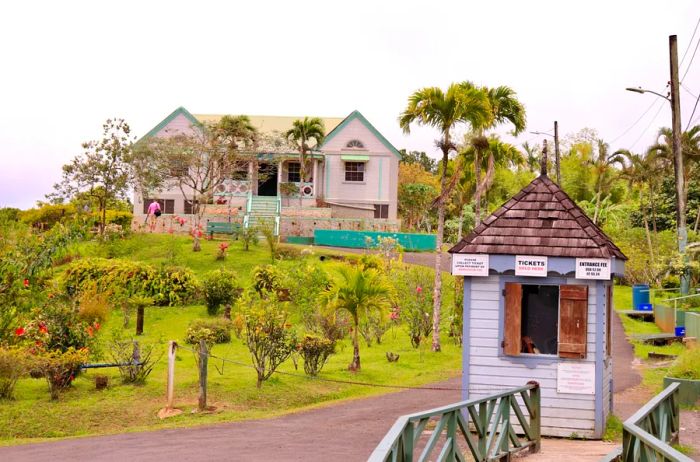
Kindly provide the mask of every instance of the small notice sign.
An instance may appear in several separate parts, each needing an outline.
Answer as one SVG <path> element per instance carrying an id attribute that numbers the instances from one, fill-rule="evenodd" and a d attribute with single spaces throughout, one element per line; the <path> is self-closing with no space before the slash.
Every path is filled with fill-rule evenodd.
<path id="1" fill-rule="evenodd" d="M 516 256 L 515 261 L 515 275 L 522 276 L 547 277 L 547 270 L 548 258 L 545 256 Z"/>
<path id="2" fill-rule="evenodd" d="M 557 393 L 582 394 L 595 394 L 595 363 L 560 362 L 558 363 L 557 378 Z"/>
<path id="3" fill-rule="evenodd" d="M 576 279 L 590 279 L 609 280 L 611 275 L 610 265 L 611 263 L 610 259 L 582 258 L 576 258 Z"/>
<path id="4" fill-rule="evenodd" d="M 456 276 L 488 276 L 489 268 L 489 255 L 473 254 L 452 254 L 452 274 Z"/>

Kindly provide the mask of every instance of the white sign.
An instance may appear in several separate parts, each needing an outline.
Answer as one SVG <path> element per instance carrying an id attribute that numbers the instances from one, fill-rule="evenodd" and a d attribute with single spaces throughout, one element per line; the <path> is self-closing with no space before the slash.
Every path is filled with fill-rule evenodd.
<path id="1" fill-rule="evenodd" d="M 563 362 L 558 363 L 557 378 L 557 393 L 583 394 L 595 395 L 595 363 Z"/>
<path id="2" fill-rule="evenodd" d="M 547 277 L 547 268 L 548 258 L 545 256 L 515 256 L 515 275 L 522 276 Z"/>
<path id="3" fill-rule="evenodd" d="M 610 259 L 582 258 L 576 258 L 576 279 L 592 279 L 609 280 L 611 273 L 610 266 L 611 262 Z"/>
<path id="4" fill-rule="evenodd" d="M 452 254 L 452 274 L 456 276 L 488 276 L 489 270 L 489 255 L 471 254 Z"/>

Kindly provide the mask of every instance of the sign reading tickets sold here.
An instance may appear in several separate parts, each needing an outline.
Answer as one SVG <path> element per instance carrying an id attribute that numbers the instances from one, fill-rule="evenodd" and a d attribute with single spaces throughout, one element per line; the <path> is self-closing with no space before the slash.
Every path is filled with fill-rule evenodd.
<path id="1" fill-rule="evenodd" d="M 546 256 L 515 256 L 515 275 L 520 276 L 547 277 L 548 258 Z"/>

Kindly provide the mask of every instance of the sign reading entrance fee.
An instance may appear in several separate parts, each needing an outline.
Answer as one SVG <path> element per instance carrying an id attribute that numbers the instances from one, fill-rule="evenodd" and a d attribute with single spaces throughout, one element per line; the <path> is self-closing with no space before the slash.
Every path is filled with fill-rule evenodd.
<path id="1" fill-rule="evenodd" d="M 576 279 L 592 279 L 609 280 L 611 274 L 610 267 L 611 261 L 608 259 L 584 258 L 576 258 Z"/>
<path id="2" fill-rule="evenodd" d="M 515 275 L 520 276 L 524 276 L 547 277 L 547 266 L 548 260 L 546 256 L 515 256 Z"/>
<path id="3" fill-rule="evenodd" d="M 590 363 L 558 362 L 557 381 L 557 393 L 583 394 L 595 394 L 595 363 Z"/>
<path id="4" fill-rule="evenodd" d="M 458 276 L 488 276 L 489 268 L 489 255 L 473 254 L 452 254 L 452 274 Z"/>

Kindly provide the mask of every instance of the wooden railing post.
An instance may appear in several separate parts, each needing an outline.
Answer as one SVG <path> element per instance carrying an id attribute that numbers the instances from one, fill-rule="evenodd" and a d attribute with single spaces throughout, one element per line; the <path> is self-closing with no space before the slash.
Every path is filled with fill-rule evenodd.
<path id="1" fill-rule="evenodd" d="M 167 387 L 167 402 L 166 409 L 173 409 L 174 389 L 174 384 L 175 360 L 177 344 L 175 341 L 169 341 L 168 348 L 168 364 Z"/>
<path id="2" fill-rule="evenodd" d="M 530 384 L 535 385 L 529 392 L 530 399 L 532 406 L 532 413 L 530 416 L 530 427 L 532 432 L 532 436 L 535 443 L 534 445 L 530 447 L 530 452 L 535 453 L 540 451 L 541 443 L 541 403 L 540 388 L 538 382 L 532 381 L 527 383 Z"/>
<path id="3" fill-rule="evenodd" d="M 207 378 L 208 356 L 208 349 L 205 339 L 200 339 L 199 360 L 199 396 L 198 407 L 201 412 L 207 409 Z"/>

